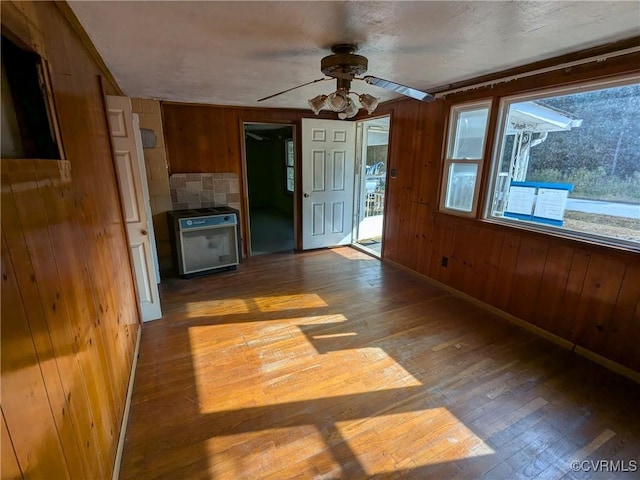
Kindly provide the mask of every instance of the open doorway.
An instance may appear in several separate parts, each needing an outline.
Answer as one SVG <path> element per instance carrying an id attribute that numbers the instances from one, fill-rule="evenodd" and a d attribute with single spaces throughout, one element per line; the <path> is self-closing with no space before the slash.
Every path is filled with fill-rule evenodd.
<path id="1" fill-rule="evenodd" d="M 390 117 L 386 116 L 358 122 L 357 138 L 359 146 L 357 154 L 359 169 L 359 187 L 356 191 L 357 222 L 354 228 L 354 244 L 379 258 L 382 254 L 384 214 L 384 206 L 386 187 Z"/>
<path id="2" fill-rule="evenodd" d="M 245 149 L 250 237 L 250 255 L 258 255 L 294 250 L 294 192 L 295 184 L 294 127 L 290 125 L 272 124 L 244 123 L 245 139 Z"/>

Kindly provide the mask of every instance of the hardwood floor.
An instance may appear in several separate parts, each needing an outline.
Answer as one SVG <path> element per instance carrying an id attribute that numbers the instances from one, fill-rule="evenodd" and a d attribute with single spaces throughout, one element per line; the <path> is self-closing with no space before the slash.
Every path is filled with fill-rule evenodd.
<path id="1" fill-rule="evenodd" d="M 455 478 L 520 479 L 638 478 L 638 472 L 611 472 L 612 468 L 631 470 L 640 457 L 640 386 L 530 333 L 429 283 L 424 279 L 350 248 L 252 257 L 235 271 L 189 280 L 170 279 L 162 282 L 163 319 L 144 325 L 133 398 L 120 479 L 266 479 Z M 582 471 L 572 472 L 572 461 L 582 461 Z M 598 465 L 609 472 L 593 473 Z"/>

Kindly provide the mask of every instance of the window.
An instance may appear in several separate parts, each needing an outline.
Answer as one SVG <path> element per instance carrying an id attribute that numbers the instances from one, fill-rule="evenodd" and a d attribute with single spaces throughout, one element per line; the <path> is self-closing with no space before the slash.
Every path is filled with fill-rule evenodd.
<path id="1" fill-rule="evenodd" d="M 482 167 L 490 106 L 490 100 L 477 103 L 453 106 L 451 110 L 446 152 L 442 181 L 441 210 L 467 215 L 475 214 L 477 204 L 479 177 Z"/>
<path id="2" fill-rule="evenodd" d="M 2 158 L 22 158 L 61 159 L 61 153 L 58 142 L 57 127 L 53 113 L 53 103 L 49 93 L 46 64 L 37 53 L 22 49 L 3 35 L 1 39 L 2 59 L 2 77 L 1 154 Z"/>
<path id="3" fill-rule="evenodd" d="M 289 193 L 293 193 L 295 184 L 294 161 L 294 149 L 293 140 L 285 140 L 285 160 L 286 182 L 286 191 Z"/>
<path id="4" fill-rule="evenodd" d="M 501 102 L 500 125 L 492 169 L 491 189 L 486 214 L 487 218 L 535 229 L 559 232 L 575 237 L 601 241 L 611 244 L 640 247 L 640 121 L 640 83 L 629 81 L 550 91 L 540 94 L 506 98 Z"/>

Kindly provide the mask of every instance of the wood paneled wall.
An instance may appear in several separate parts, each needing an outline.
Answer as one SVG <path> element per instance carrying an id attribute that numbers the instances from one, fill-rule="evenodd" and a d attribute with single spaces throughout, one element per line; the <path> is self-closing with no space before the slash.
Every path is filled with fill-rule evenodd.
<path id="1" fill-rule="evenodd" d="M 596 63 L 467 92 L 429 104 L 407 101 L 390 102 L 377 110 L 392 115 L 389 168 L 397 168 L 398 177 L 389 179 L 383 257 L 423 274 L 629 368 L 640 372 L 640 350 L 636 347 L 640 341 L 640 254 L 490 223 L 480 219 L 468 219 L 438 212 L 442 152 L 447 117 L 450 103 L 492 98 L 548 87 L 639 71 L 640 55 L 636 54 Z M 448 267 L 442 267 L 442 259 L 448 256 Z M 490 162 L 485 162 L 487 176 Z"/>
<path id="2" fill-rule="evenodd" d="M 300 126 L 302 118 L 312 116 L 310 111 L 294 109 L 249 108 L 180 104 L 162 102 L 163 121 L 170 174 L 177 173 L 209 172 L 216 173 L 234 172 L 240 175 L 242 170 L 242 151 L 244 139 L 240 137 L 240 127 L 242 122 L 291 124 Z M 322 112 L 318 118 L 336 118 Z"/>
<path id="3" fill-rule="evenodd" d="M 66 160 L 17 159 L 1 161 L 2 274 L 1 377 L 2 385 L 2 478 L 111 478 L 137 335 L 140 327 L 137 302 L 113 164 L 100 81 L 103 72 L 56 4 L 49 2 L 2 2 L 2 28 L 42 55 L 48 61 L 55 104 Z M 117 93 L 117 87 L 106 80 L 106 92 Z"/>

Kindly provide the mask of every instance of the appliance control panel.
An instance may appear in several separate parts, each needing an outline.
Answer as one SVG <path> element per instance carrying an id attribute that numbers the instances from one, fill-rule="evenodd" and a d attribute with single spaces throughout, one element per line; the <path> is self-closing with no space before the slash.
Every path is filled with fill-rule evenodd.
<path id="1" fill-rule="evenodd" d="M 206 227 L 214 227 L 228 225 L 234 225 L 237 223 L 236 214 L 231 214 L 185 218 L 179 219 L 179 224 L 180 230 L 196 229 Z"/>

